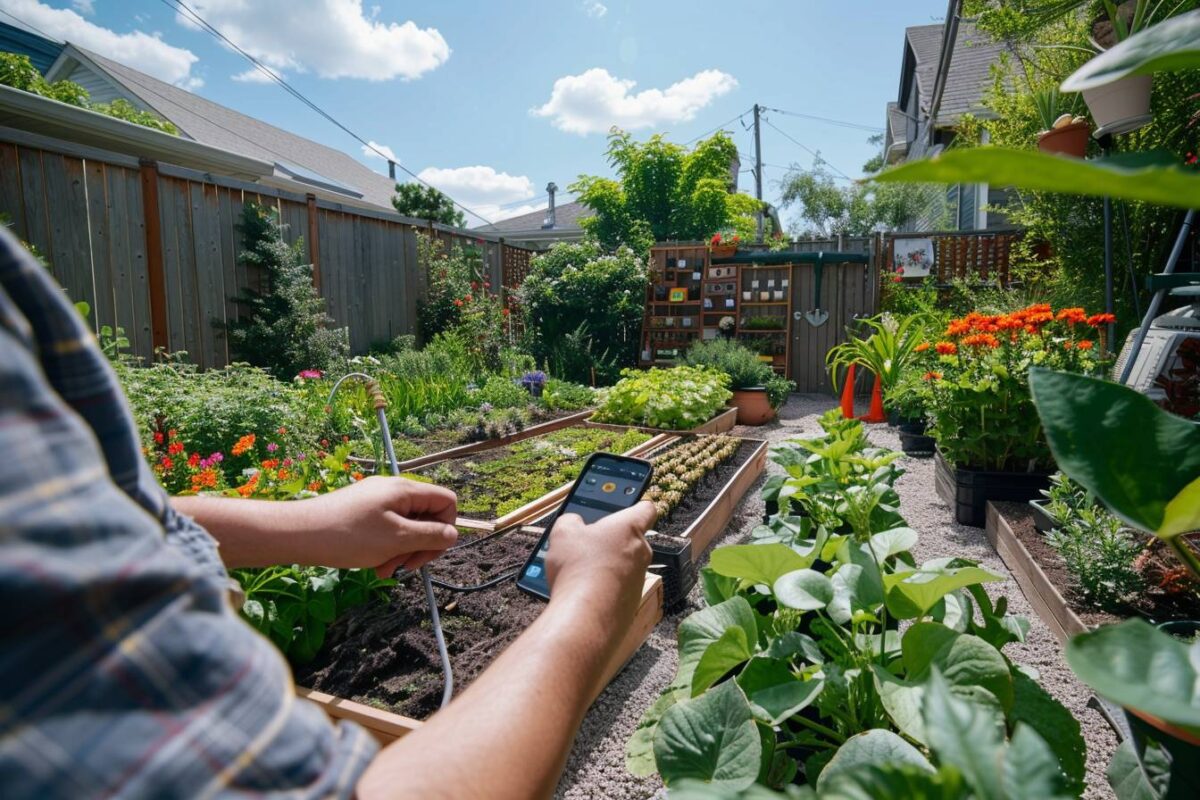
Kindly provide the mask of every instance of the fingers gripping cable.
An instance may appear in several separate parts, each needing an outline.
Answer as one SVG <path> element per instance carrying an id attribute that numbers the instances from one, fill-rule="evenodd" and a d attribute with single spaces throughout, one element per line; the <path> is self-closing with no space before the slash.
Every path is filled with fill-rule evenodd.
<path id="1" fill-rule="evenodd" d="M 349 373 L 338 380 L 334 385 L 327 404 L 331 407 L 335 396 L 344 381 L 353 378 L 364 383 L 375 410 L 380 427 L 380 433 L 392 475 L 399 475 L 399 469 L 386 417 L 387 402 L 377 380 L 363 373 Z M 423 566 L 419 571 L 423 582 L 431 623 L 435 638 L 444 676 L 444 686 L 441 707 L 445 707 L 451 700 L 453 693 L 453 673 L 441 623 L 439 611 L 428 566 Z"/>

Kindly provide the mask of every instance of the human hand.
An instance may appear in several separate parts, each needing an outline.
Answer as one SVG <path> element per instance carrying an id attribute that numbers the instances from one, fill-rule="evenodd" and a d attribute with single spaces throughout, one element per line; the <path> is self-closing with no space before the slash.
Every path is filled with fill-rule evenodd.
<path id="1" fill-rule="evenodd" d="M 631 619 L 639 603 L 646 570 L 651 560 L 651 550 L 644 536 L 658 517 L 654 505 L 645 500 L 630 508 L 608 516 L 588 526 L 577 514 L 566 514 L 559 518 L 551 533 L 546 561 L 547 576 L 552 598 L 576 596 L 586 598 L 585 602 L 622 623 Z"/>
<path id="2" fill-rule="evenodd" d="M 456 495 L 448 489 L 399 477 L 372 476 L 334 492 L 294 504 L 306 529 L 317 530 L 325 555 L 317 556 L 315 562 L 328 566 L 348 568 L 374 568 L 380 577 L 389 577 L 399 568 L 415 570 L 436 558 L 457 541 L 458 532 L 454 525 L 457 515 Z"/>

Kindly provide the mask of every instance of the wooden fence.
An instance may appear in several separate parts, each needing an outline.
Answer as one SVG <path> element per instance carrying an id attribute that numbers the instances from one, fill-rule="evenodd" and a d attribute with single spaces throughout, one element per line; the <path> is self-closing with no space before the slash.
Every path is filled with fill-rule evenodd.
<path id="1" fill-rule="evenodd" d="M 238 261 L 242 242 L 237 229 L 244 204 L 256 203 L 278 209 L 290 244 L 301 239 L 305 258 L 314 265 L 314 281 L 337 325 L 349 327 L 352 352 L 362 353 L 372 344 L 416 332 L 418 300 L 426 288 L 417 261 L 417 233 L 480 247 L 492 286 L 501 286 L 506 251 L 511 261 L 525 252 L 488 236 L 429 224 L 381 211 L 359 209 L 239 180 L 64 143 L 39 140 L 0 141 L 0 215 L 7 217 L 16 234 L 37 248 L 72 300 L 89 302 L 93 326 L 123 327 L 134 354 L 150 360 L 157 349 L 188 352 L 189 359 L 203 367 L 223 366 L 231 357 L 219 326 L 239 313 L 233 298 L 244 286 L 260 287 L 261 277 Z"/>
<path id="2" fill-rule="evenodd" d="M 1021 231 L 1012 229 L 976 231 L 948 232 L 897 233 L 884 235 L 885 270 L 893 263 L 894 241 L 900 239 L 928 239 L 932 241 L 935 259 L 932 273 L 939 283 L 947 283 L 953 279 L 957 279 L 1008 286 L 1010 282 L 1010 256 L 1012 244 L 1022 235 Z"/>

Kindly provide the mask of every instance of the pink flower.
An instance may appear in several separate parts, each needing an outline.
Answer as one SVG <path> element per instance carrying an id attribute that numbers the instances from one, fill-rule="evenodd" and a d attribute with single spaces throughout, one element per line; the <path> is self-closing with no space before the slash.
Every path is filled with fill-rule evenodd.
<path id="1" fill-rule="evenodd" d="M 268 452 L 276 452 L 278 449 L 278 445 L 273 442 L 267 444 L 266 448 Z"/>
<path id="2" fill-rule="evenodd" d="M 299 378 L 308 379 L 320 379 L 324 376 L 322 370 L 311 369 L 307 369 L 301 371 L 298 375 Z"/>

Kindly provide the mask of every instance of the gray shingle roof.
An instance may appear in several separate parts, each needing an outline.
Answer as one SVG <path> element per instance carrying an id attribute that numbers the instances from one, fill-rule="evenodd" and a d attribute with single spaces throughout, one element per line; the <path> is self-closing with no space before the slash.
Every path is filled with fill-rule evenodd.
<path id="1" fill-rule="evenodd" d="M 297 135 L 179 88 L 75 45 L 71 45 L 100 69 L 161 116 L 176 125 L 184 135 L 199 142 L 264 161 L 282 164 L 292 176 L 314 173 L 361 194 L 362 200 L 393 211 L 390 200 L 394 192 L 394 182 L 385 175 L 374 172 L 344 152 Z M 303 192 L 303 184 L 297 184 L 297 190 Z"/>
<path id="2" fill-rule="evenodd" d="M 937 119 L 937 126 L 952 126 L 959 116 L 967 112 L 977 113 L 982 110 L 981 103 L 985 91 L 992 82 L 990 67 L 998 62 L 1005 45 L 993 41 L 985 34 L 977 30 L 972 21 L 960 21 L 955 46 Z M 933 92 L 940 53 L 943 24 L 937 24 L 908 27 L 904 33 L 916 59 L 916 78 L 922 110 L 927 110 Z"/>
<path id="3" fill-rule="evenodd" d="M 492 224 L 478 226 L 473 229 L 498 233 L 524 232 L 541 230 L 547 211 L 541 210 L 498 221 Z M 578 201 L 574 201 L 556 205 L 556 224 L 552 231 L 581 231 L 579 219 L 594 214 L 591 210 Z"/>

